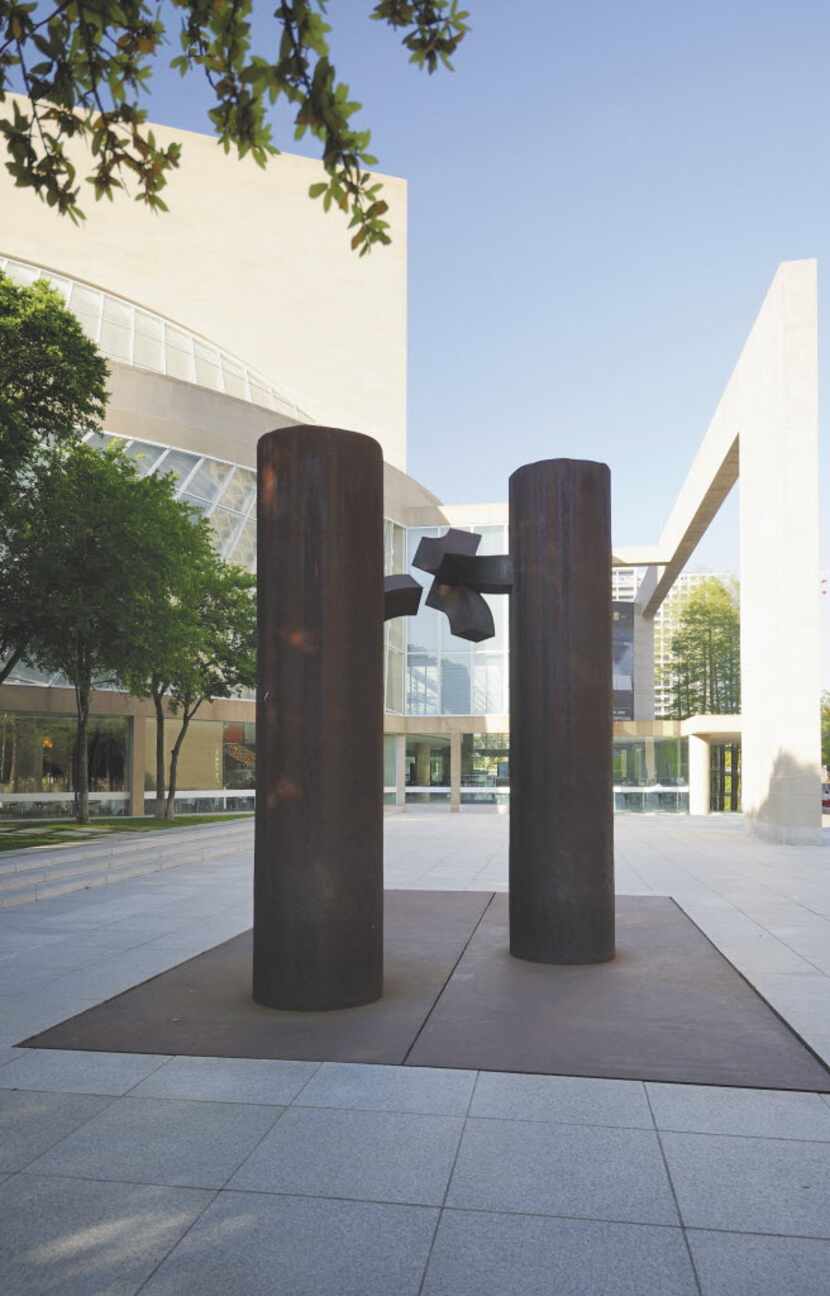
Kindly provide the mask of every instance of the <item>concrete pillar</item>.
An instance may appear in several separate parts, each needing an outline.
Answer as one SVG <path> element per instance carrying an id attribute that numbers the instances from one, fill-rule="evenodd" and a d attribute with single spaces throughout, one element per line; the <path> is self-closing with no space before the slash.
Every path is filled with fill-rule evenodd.
<path id="1" fill-rule="evenodd" d="M 268 433 L 258 443 L 258 585 L 257 787 L 254 898 L 254 999 L 267 1007 L 310 1011 L 351 1007 L 377 1000 L 382 990 L 383 945 L 382 672 L 383 583 L 382 507 L 383 463 L 379 443 L 360 434 L 306 424 Z"/>
<path id="2" fill-rule="evenodd" d="M 462 734 L 458 731 L 452 731 L 450 741 L 450 812 L 459 812 L 461 807 L 461 764 Z"/>
<path id="3" fill-rule="evenodd" d="M 510 477 L 510 552 L 513 564 L 510 628 L 511 809 L 510 822 L 510 950 L 515 956 L 537 962 L 570 964 L 608 961 L 614 954 L 614 934 L 610 490 L 610 474 L 606 464 L 560 459 L 525 465 Z"/>
<path id="4" fill-rule="evenodd" d="M 144 816 L 144 807 L 146 752 L 146 721 L 144 717 L 132 715 L 128 718 L 129 772 L 128 789 L 129 793 L 128 812 L 129 816 Z"/>
<path id="5" fill-rule="evenodd" d="M 415 784 L 419 787 L 428 787 L 430 783 L 430 765 L 431 745 L 428 741 L 415 744 Z"/>
<path id="6" fill-rule="evenodd" d="M 657 569 L 651 565 L 646 571 L 637 593 L 634 609 L 634 720 L 654 720 L 655 714 L 654 657 L 654 616 L 647 617 L 643 615 L 643 610 L 655 588 L 657 580 Z"/>
<path id="7" fill-rule="evenodd" d="M 406 803 L 406 734 L 395 735 L 396 781 L 395 804 L 401 810 L 405 809 Z"/>
<path id="8" fill-rule="evenodd" d="M 768 839 L 796 843 L 821 841 L 819 519 L 817 316 L 816 262 L 806 260 L 786 263 L 778 269 L 740 362 L 741 381 L 735 394 L 740 431 L 740 495 L 742 726 L 742 806 L 748 830 Z"/>
<path id="9" fill-rule="evenodd" d="M 690 735 L 688 739 L 689 791 L 689 814 L 694 815 L 708 815 L 710 811 L 710 785 L 711 757 L 710 745 L 707 739 L 697 735 Z"/>

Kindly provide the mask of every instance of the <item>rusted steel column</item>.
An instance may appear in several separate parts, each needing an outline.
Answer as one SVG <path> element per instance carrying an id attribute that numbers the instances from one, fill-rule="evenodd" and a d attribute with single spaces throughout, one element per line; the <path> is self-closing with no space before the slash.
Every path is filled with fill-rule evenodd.
<path id="1" fill-rule="evenodd" d="M 258 444 L 258 644 L 257 755 L 253 997 L 258 1003 L 280 1009 L 322 1010 L 369 1003 L 381 996 L 383 953 L 382 799 L 383 467 L 380 445 L 365 435 L 307 424 L 263 435 Z"/>
<path id="2" fill-rule="evenodd" d="M 606 464 L 560 459 L 525 465 L 510 477 L 510 552 L 513 564 L 510 627 L 511 812 L 510 817 L 510 950 L 515 956 L 535 962 L 568 964 L 602 962 L 614 957 L 610 473 Z"/>

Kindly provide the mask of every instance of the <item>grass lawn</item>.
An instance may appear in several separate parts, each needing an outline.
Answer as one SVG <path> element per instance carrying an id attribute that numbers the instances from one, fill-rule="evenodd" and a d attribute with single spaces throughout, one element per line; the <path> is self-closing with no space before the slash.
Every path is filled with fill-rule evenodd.
<path id="1" fill-rule="evenodd" d="M 72 821 L 24 824 L 19 823 L 0 825 L 0 852 L 47 846 L 69 846 L 81 842 L 86 843 L 103 837 L 126 833 L 172 830 L 220 822 L 253 819 L 252 811 L 226 814 L 183 815 L 171 820 L 158 820 L 150 816 L 132 818 L 128 817 L 96 818 L 86 825 L 80 825 Z"/>

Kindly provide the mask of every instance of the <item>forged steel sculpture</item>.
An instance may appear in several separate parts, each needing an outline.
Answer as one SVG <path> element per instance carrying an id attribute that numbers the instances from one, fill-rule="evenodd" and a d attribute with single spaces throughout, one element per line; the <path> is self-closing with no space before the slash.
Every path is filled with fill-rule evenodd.
<path id="1" fill-rule="evenodd" d="M 262 436 L 258 449 L 258 638 L 257 757 L 253 996 L 257 1002 L 276 1009 L 321 1010 L 362 1005 L 381 997 L 383 969 L 382 764 L 383 621 L 418 611 L 422 587 L 409 576 L 382 577 L 383 462 L 379 445 L 369 436 L 305 424 Z M 511 594 L 510 627 L 511 744 L 510 949 L 519 958 L 548 963 L 585 963 L 609 960 L 614 952 L 611 744 L 610 474 L 605 464 L 552 459 L 524 466 L 510 478 L 510 555 L 478 556 L 481 536 L 456 530 L 420 542 L 414 565 L 434 575 L 426 604 L 447 614 L 454 635 L 479 643 L 494 635 L 493 617 L 483 595 Z"/>
<path id="2" fill-rule="evenodd" d="M 344 1008 L 371 1002 L 381 996 L 383 960 L 382 774 L 383 620 L 417 612 L 421 589 L 411 577 L 383 578 L 382 528 L 383 466 L 380 445 L 368 436 L 309 424 L 265 434 L 258 444 L 258 640 L 257 753 L 253 998 L 268 1007 L 301 1010 Z"/>
<path id="3" fill-rule="evenodd" d="M 517 957 L 547 963 L 595 963 L 614 957 L 611 588 L 610 473 L 606 464 L 560 459 L 537 462 L 518 469 L 510 478 L 510 550 L 515 568 L 510 610 L 511 813 L 510 818 L 510 950 Z"/>
<path id="4" fill-rule="evenodd" d="M 542 461 L 519 468 L 510 478 L 510 556 L 476 556 L 481 537 L 453 529 L 439 539 L 422 539 L 413 564 L 435 576 L 426 604 L 447 613 L 453 635 L 479 643 L 494 635 L 492 613 L 481 595 L 510 593 L 510 757 L 511 779 L 510 848 L 510 950 L 514 956 L 543 963 L 594 963 L 614 958 L 614 931 L 612 742 L 610 472 L 603 464 L 562 459 Z"/>

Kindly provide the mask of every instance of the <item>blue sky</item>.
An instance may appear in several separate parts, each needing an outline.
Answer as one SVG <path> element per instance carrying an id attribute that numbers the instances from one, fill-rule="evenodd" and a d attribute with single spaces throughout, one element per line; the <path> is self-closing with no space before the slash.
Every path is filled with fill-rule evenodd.
<path id="1" fill-rule="evenodd" d="M 448 501 L 502 499 L 512 468 L 536 458 L 564 455 L 605 460 L 613 471 L 615 538 L 622 543 L 653 541 L 706 427 L 779 260 L 830 253 L 830 9 L 820 3 L 612 3 L 588 0 L 576 6 L 528 0 L 470 0 L 472 31 L 456 57 L 456 72 L 428 77 L 409 67 L 396 35 L 366 19 L 368 0 L 332 0 L 333 50 L 338 71 L 362 103 L 381 168 L 409 181 L 409 470 Z M 205 131 L 207 97 L 197 82 L 159 76 L 148 104 L 153 119 Z M 737 565 L 737 500 L 731 499 L 699 549 L 694 565 L 731 568 Z M 255 32 L 266 50 L 272 39 L 271 5 L 258 5 Z M 284 114 L 278 114 L 276 140 L 291 151 L 314 151 L 292 143 Z"/>

